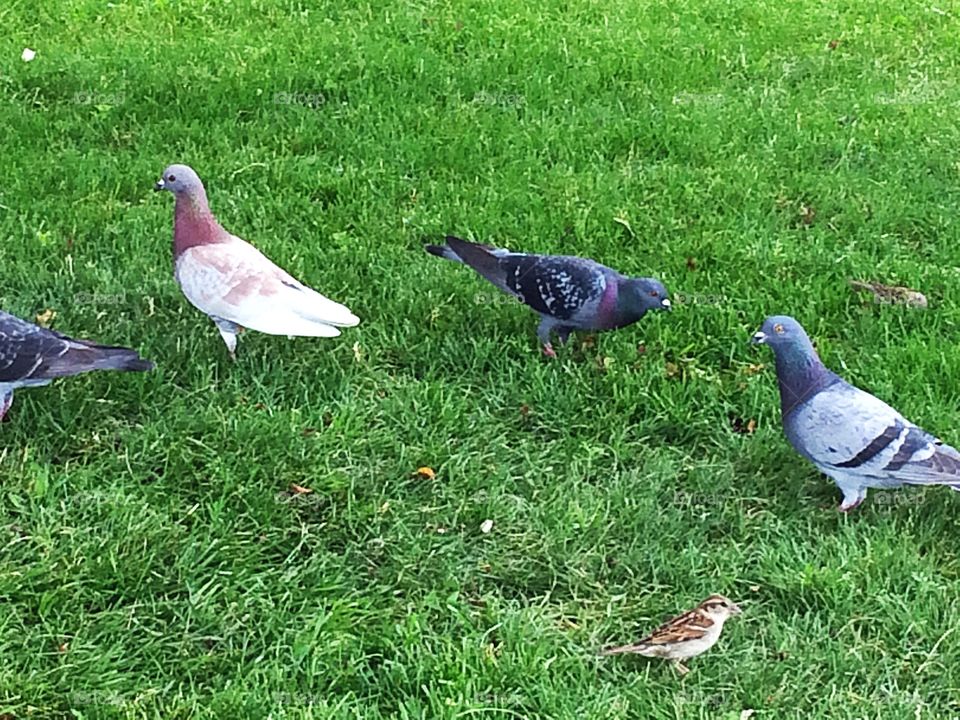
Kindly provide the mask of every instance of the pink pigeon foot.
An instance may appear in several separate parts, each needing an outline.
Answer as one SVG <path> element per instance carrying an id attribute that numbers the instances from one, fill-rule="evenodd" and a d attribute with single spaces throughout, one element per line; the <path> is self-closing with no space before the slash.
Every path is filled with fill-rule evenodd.
<path id="1" fill-rule="evenodd" d="M 854 501 L 850 504 L 842 503 L 838 508 L 839 512 L 847 513 L 860 506 L 866 496 L 861 496 Z"/>

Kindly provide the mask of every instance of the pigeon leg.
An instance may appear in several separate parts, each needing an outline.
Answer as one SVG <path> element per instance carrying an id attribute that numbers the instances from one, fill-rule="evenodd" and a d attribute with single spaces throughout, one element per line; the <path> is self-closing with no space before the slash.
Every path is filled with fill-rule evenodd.
<path id="1" fill-rule="evenodd" d="M 216 325 L 221 336 L 227 347 L 231 360 L 235 361 L 236 357 L 235 353 L 237 345 L 237 334 L 240 330 L 240 326 L 233 322 L 216 316 L 210 316 Z"/>
<path id="2" fill-rule="evenodd" d="M 558 340 L 561 345 L 566 344 L 574 328 L 567 326 L 559 326 L 556 331 L 558 336 Z"/>
<path id="3" fill-rule="evenodd" d="M 543 352 L 547 357 L 556 358 L 556 354 L 553 348 L 551 340 L 551 333 L 559 323 L 556 319 L 546 316 L 542 316 L 542 319 L 537 329 L 537 336 L 543 346 Z"/>
<path id="4" fill-rule="evenodd" d="M 12 404 L 13 398 L 13 389 L 5 389 L 0 397 L 0 419 L 1 421 Z"/>
<path id="5" fill-rule="evenodd" d="M 683 676 L 690 672 L 689 668 L 686 667 L 680 660 L 676 660 L 673 664 L 677 672 L 682 676 Z"/>
<path id="6" fill-rule="evenodd" d="M 845 485 L 836 483 L 843 494 L 843 500 L 838 509 L 842 512 L 847 512 L 854 509 L 861 504 L 866 497 L 867 493 L 867 488 L 856 485 Z"/>

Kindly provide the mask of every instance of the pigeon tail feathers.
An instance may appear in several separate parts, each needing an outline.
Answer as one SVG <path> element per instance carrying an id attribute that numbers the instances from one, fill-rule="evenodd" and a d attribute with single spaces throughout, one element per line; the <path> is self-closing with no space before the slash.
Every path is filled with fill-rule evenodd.
<path id="1" fill-rule="evenodd" d="M 310 304 L 299 304 L 294 310 L 302 317 L 308 320 L 338 327 L 352 327 L 359 324 L 360 319 L 345 306 L 323 296 L 309 288 L 305 288 L 312 295 Z"/>
<path id="2" fill-rule="evenodd" d="M 445 245 L 428 244 L 424 246 L 426 251 L 432 255 L 448 260 L 456 262 L 463 262 L 450 247 Z"/>
<path id="3" fill-rule="evenodd" d="M 484 246 L 464 240 L 454 236 L 446 236 L 447 243 L 452 250 L 464 263 L 468 265 L 489 281 L 501 286 L 503 282 L 503 273 L 499 264 L 499 258 Z"/>
<path id="4" fill-rule="evenodd" d="M 435 256 L 458 263 L 464 263 L 464 260 L 451 248 L 449 244 L 440 245 L 434 244 L 427 244 L 424 247 L 427 252 Z M 483 250 L 496 257 L 501 257 L 512 254 L 509 250 L 489 245 L 477 243 L 470 243 L 474 246 Z M 446 239 L 449 242 L 451 238 L 462 243 L 468 242 L 454 236 L 447 236 Z"/>
<path id="5" fill-rule="evenodd" d="M 70 349 L 59 357 L 47 359 L 42 373 L 45 378 L 62 377 L 89 371 L 104 370 L 143 372 L 152 370 L 155 366 L 153 362 L 143 358 L 134 350 L 122 347 L 87 344 L 72 340 Z"/>

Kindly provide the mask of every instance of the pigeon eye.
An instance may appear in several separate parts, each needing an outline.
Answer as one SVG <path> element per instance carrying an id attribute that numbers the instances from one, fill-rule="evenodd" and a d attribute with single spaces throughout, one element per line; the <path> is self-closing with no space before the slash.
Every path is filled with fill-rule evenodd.
<path id="1" fill-rule="evenodd" d="M 659 293 L 655 290 L 651 290 L 650 292 L 649 290 L 649 295 L 652 297 L 658 297 Z"/>
<path id="2" fill-rule="evenodd" d="M 171 182 L 174 182 L 176 178 L 174 178 L 176 177 L 172 174 L 168 176 L 167 180 Z"/>
<path id="3" fill-rule="evenodd" d="M 779 324 L 774 325 L 774 331 L 778 334 L 783 334 L 785 330 L 784 326 L 783 325 L 778 323 Z"/>

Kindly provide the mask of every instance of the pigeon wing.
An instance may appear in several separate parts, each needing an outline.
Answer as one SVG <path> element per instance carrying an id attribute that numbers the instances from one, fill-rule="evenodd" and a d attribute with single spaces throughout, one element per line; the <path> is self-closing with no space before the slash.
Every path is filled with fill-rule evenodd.
<path id="1" fill-rule="evenodd" d="M 40 370 L 45 358 L 57 357 L 66 351 L 66 343 L 55 334 L 4 312 L 0 312 L 0 383 L 14 383 L 36 379 L 42 379 Z"/>
<path id="2" fill-rule="evenodd" d="M 194 246 L 184 251 L 177 260 L 177 278 L 185 295 L 193 305 L 208 315 L 225 319 L 251 329 L 270 334 L 331 337 L 339 335 L 338 327 L 355 326 L 360 320 L 343 305 L 327 298 L 297 280 L 277 266 L 253 246 L 234 236 L 231 242 Z"/>
<path id="3" fill-rule="evenodd" d="M 87 371 L 106 369 L 144 371 L 154 368 L 152 363 L 139 357 L 136 351 L 126 348 L 101 345 L 87 341 L 70 338 L 57 332 L 39 327 L 0 310 L 0 383 L 12 385 L 38 383 Z"/>
<path id="4" fill-rule="evenodd" d="M 576 318 L 586 306 L 597 303 L 605 291 L 607 280 L 602 268 L 595 263 L 577 257 L 513 254 L 499 258 L 498 262 L 503 271 L 505 284 L 520 300 L 541 314 L 564 320 Z"/>
<path id="5" fill-rule="evenodd" d="M 873 485 L 884 484 L 894 487 L 903 483 L 918 484 L 960 484 L 960 453 L 909 421 L 893 408 L 875 396 L 841 381 L 814 395 L 788 418 L 788 436 L 797 449 L 827 474 L 851 479 L 859 477 Z"/>

